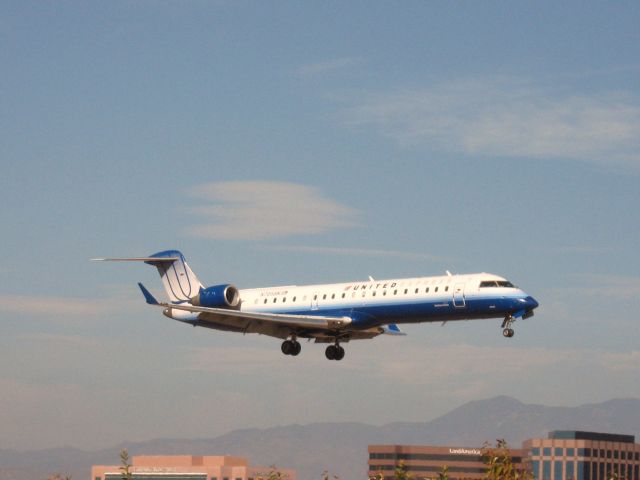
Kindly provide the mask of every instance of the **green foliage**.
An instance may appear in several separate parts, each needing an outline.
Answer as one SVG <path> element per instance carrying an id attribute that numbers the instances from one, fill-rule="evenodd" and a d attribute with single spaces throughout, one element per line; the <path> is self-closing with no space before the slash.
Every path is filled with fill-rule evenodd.
<path id="1" fill-rule="evenodd" d="M 336 475 L 332 475 L 326 470 L 322 472 L 322 477 L 321 475 L 322 480 L 331 480 L 331 479 L 335 480 L 339 480 L 339 477 Z"/>
<path id="2" fill-rule="evenodd" d="M 440 471 L 436 477 L 433 477 L 425 478 L 422 480 L 449 480 L 449 468 L 447 465 L 443 465 Z"/>
<path id="3" fill-rule="evenodd" d="M 396 480 L 411 480 L 412 476 L 408 471 L 404 461 L 400 461 L 396 467 L 395 470 L 394 475 Z"/>
<path id="4" fill-rule="evenodd" d="M 69 475 L 64 476 L 64 477 L 60 474 L 55 474 L 48 477 L 47 480 L 71 480 L 72 477 Z"/>
<path id="5" fill-rule="evenodd" d="M 278 471 L 275 465 L 271 465 L 269 472 L 265 473 L 258 473 L 254 480 L 288 480 L 289 477 L 288 474 Z"/>
<path id="6" fill-rule="evenodd" d="M 369 477 L 369 480 L 384 480 L 384 476 L 381 470 L 378 473 Z"/>
<path id="7" fill-rule="evenodd" d="M 121 466 L 118 468 L 121 472 L 121 476 L 122 480 L 132 480 L 131 466 L 128 451 L 124 448 L 120 453 L 120 460 Z"/>
<path id="8" fill-rule="evenodd" d="M 528 472 L 517 469 L 513 463 L 508 447 L 507 442 L 503 439 L 497 439 L 495 447 L 486 442 L 482 448 L 482 455 L 483 461 L 487 467 L 485 478 L 487 480 L 533 480 L 533 476 Z"/>
<path id="9" fill-rule="evenodd" d="M 449 480 L 449 469 L 447 465 L 443 465 L 441 470 L 438 475 L 437 480 Z"/>

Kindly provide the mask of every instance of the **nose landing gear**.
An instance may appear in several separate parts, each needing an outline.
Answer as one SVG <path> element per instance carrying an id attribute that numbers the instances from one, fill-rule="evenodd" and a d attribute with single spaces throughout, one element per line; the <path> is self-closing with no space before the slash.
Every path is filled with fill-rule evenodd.
<path id="1" fill-rule="evenodd" d="M 515 332 L 513 328 L 511 328 L 511 326 L 515 321 L 515 320 L 512 316 L 508 315 L 509 316 L 506 316 L 502 324 L 501 328 L 503 328 L 503 336 L 506 338 L 510 338 L 514 336 Z"/>

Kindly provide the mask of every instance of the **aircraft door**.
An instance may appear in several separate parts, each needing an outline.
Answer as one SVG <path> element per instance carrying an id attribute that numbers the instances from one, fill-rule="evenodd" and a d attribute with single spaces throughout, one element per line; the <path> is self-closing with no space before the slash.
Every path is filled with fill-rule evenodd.
<path id="1" fill-rule="evenodd" d="M 464 294 L 464 289 L 465 283 L 459 283 L 454 285 L 453 294 L 453 303 L 454 307 L 459 308 L 463 308 L 466 306 Z"/>

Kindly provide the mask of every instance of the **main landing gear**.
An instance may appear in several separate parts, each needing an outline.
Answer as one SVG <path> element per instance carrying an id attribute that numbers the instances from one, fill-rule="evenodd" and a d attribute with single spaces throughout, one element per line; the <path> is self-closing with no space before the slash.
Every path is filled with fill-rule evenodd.
<path id="1" fill-rule="evenodd" d="M 338 361 L 344 358 L 345 352 L 344 348 L 337 343 L 334 345 L 330 345 L 326 348 L 325 353 L 327 360 L 336 360 Z"/>
<path id="2" fill-rule="evenodd" d="M 288 355 L 297 356 L 301 351 L 301 345 L 294 337 L 290 340 L 285 340 L 281 346 L 281 350 L 283 354 Z"/>
<path id="3" fill-rule="evenodd" d="M 509 315 L 510 316 L 506 316 L 502 324 L 501 328 L 503 328 L 503 336 L 506 338 L 510 338 L 514 336 L 515 332 L 513 328 L 510 327 L 514 323 L 515 319 Z"/>

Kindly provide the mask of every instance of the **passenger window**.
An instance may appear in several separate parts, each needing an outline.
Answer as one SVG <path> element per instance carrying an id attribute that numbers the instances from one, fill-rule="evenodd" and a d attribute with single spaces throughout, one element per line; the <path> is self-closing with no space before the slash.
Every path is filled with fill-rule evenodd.
<path id="1" fill-rule="evenodd" d="M 331 298 L 334 299 L 335 299 L 335 294 L 332 294 Z"/>
<path id="2" fill-rule="evenodd" d="M 436 286 L 434 290 L 436 292 L 438 292 L 439 287 Z"/>
<path id="3" fill-rule="evenodd" d="M 314 300 L 317 300 L 317 295 L 316 293 L 313 297 Z"/>
<path id="4" fill-rule="evenodd" d="M 327 296 L 325 293 L 323 296 L 323 300 L 325 300 Z"/>
<path id="5" fill-rule="evenodd" d="M 276 303 L 277 299 L 277 298 L 274 297 L 273 299 L 273 303 Z"/>
<path id="6" fill-rule="evenodd" d="M 397 295 L 398 290 L 396 290 L 398 289 L 394 290 L 394 295 Z"/>
<path id="7" fill-rule="evenodd" d="M 385 290 L 383 290 L 383 296 L 386 296 L 387 295 L 387 291 Z"/>
<path id="8" fill-rule="evenodd" d="M 449 290 L 449 286 L 446 286 L 445 289 L 445 291 L 448 291 Z"/>
<path id="9" fill-rule="evenodd" d="M 419 290 L 417 287 L 415 290 L 415 294 L 417 294 Z"/>
<path id="10" fill-rule="evenodd" d="M 405 296 L 408 292 L 408 289 L 405 289 L 404 292 Z"/>
<path id="11" fill-rule="evenodd" d="M 376 296 L 376 292 L 374 290 L 372 293 L 372 296 Z"/>
<path id="12" fill-rule="evenodd" d="M 296 302 L 296 298 L 298 297 L 294 296 L 292 300 L 294 301 L 292 302 Z"/>
<path id="13" fill-rule="evenodd" d="M 346 294 L 344 293 L 342 293 L 342 298 L 345 298 Z"/>
<path id="14" fill-rule="evenodd" d="M 282 302 L 285 303 L 286 301 L 286 297 L 283 297 Z"/>
<path id="15" fill-rule="evenodd" d="M 425 293 L 429 293 L 429 287 L 426 287 L 425 292 Z"/>
<path id="16" fill-rule="evenodd" d="M 264 304 L 266 304 L 267 303 L 267 299 L 265 298 L 264 300 Z"/>

